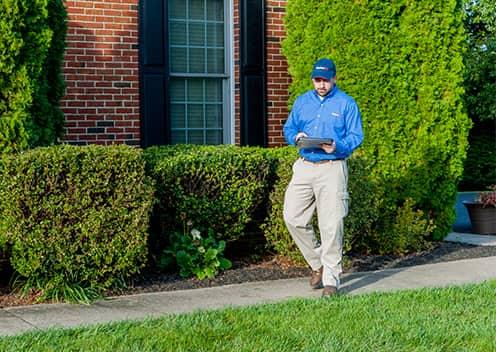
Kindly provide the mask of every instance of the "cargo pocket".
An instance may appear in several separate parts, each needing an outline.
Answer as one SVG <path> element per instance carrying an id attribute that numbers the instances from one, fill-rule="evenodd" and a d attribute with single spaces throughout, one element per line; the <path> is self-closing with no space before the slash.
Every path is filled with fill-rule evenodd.
<path id="1" fill-rule="evenodd" d="M 338 192 L 338 204 L 340 212 L 342 216 L 342 217 L 346 217 L 348 215 L 349 205 L 349 193 L 347 192 Z"/>

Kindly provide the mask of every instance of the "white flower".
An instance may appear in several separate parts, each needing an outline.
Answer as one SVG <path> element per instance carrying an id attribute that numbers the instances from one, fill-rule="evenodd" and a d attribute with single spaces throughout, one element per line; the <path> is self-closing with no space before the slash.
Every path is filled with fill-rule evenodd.
<path id="1" fill-rule="evenodd" d="M 195 240 L 201 240 L 201 235 L 200 231 L 196 229 L 192 229 L 191 232 L 192 238 Z"/>

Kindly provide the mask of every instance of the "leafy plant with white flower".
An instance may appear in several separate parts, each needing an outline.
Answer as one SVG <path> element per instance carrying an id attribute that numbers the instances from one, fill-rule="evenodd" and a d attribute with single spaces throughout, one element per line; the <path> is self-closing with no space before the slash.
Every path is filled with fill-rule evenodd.
<path id="1" fill-rule="evenodd" d="M 224 240 L 217 241 L 214 231 L 211 229 L 208 230 L 206 236 L 202 236 L 202 234 L 198 229 L 192 228 L 187 232 L 188 228 L 192 226 L 192 222 L 188 222 L 184 229 L 183 233 L 175 232 L 170 237 L 170 245 L 163 253 L 160 259 L 160 266 L 163 268 L 175 265 L 179 267 L 181 276 L 186 277 L 196 276 L 200 280 L 215 277 L 220 271 L 228 269 L 232 266 L 231 261 L 224 257 L 223 254 L 226 244 Z"/>

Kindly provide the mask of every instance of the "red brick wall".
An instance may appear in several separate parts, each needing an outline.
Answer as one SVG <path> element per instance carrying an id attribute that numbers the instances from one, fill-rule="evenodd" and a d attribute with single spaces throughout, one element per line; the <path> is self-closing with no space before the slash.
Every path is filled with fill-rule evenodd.
<path id="1" fill-rule="evenodd" d="M 66 141 L 75 144 L 86 144 L 90 143 L 103 144 L 122 143 L 138 145 L 140 138 L 139 103 L 138 46 L 138 0 L 101 0 L 97 1 L 79 0 L 67 0 L 68 22 L 67 46 L 64 69 L 67 90 L 61 105 L 66 117 Z"/>
<path id="2" fill-rule="evenodd" d="M 78 0 L 67 0 L 66 5 L 68 12 L 68 33 L 64 72 L 67 88 L 65 97 L 62 101 L 62 108 L 66 117 L 66 141 L 75 144 L 85 144 L 92 143 L 103 144 L 124 143 L 138 146 L 140 141 L 138 22 L 138 0 L 102 0 L 98 1 Z M 283 23 L 286 1 L 276 1 L 266 0 L 266 45 L 268 146 L 283 145 L 282 126 L 287 116 L 288 87 L 290 80 L 287 71 L 287 63 L 281 53 L 280 43 L 285 34 Z M 233 0 L 234 104 L 235 143 L 240 144 L 239 45 L 240 28 L 239 23 L 239 0 Z"/>
<path id="3" fill-rule="evenodd" d="M 285 30 L 283 22 L 287 1 L 266 0 L 266 67 L 267 105 L 268 135 L 268 146 L 280 146 L 285 144 L 282 132 L 282 127 L 288 115 L 287 100 L 288 102 L 288 88 L 291 81 L 287 69 L 287 63 L 281 51 L 281 42 L 285 35 Z"/>

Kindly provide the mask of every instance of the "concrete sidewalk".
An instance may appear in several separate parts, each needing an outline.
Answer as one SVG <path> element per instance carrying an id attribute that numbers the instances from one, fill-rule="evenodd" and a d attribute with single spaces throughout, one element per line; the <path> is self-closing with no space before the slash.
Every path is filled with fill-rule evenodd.
<path id="1" fill-rule="evenodd" d="M 162 316 L 167 314 L 189 312 L 197 310 L 222 308 L 228 306 L 243 306 L 261 303 L 281 301 L 293 298 L 318 298 L 321 293 L 320 289 L 315 291 L 309 288 L 307 278 L 291 279 L 248 283 L 209 288 L 179 291 L 151 293 L 117 297 L 98 301 L 91 305 L 47 304 L 0 309 L 0 336 L 13 335 L 32 330 L 39 330 L 51 327 L 72 327 L 123 320 Z M 480 282 L 491 279 L 496 279 L 496 256 L 393 269 L 343 275 L 341 291 L 347 294 L 360 294 L 378 291 L 389 291 L 427 287 L 437 287 Z"/>
<path id="2" fill-rule="evenodd" d="M 479 246 L 496 246 L 496 236 L 492 235 L 482 235 L 478 234 L 466 233 L 450 232 L 444 239 L 444 241 L 451 242 L 456 242 L 474 245 Z"/>

